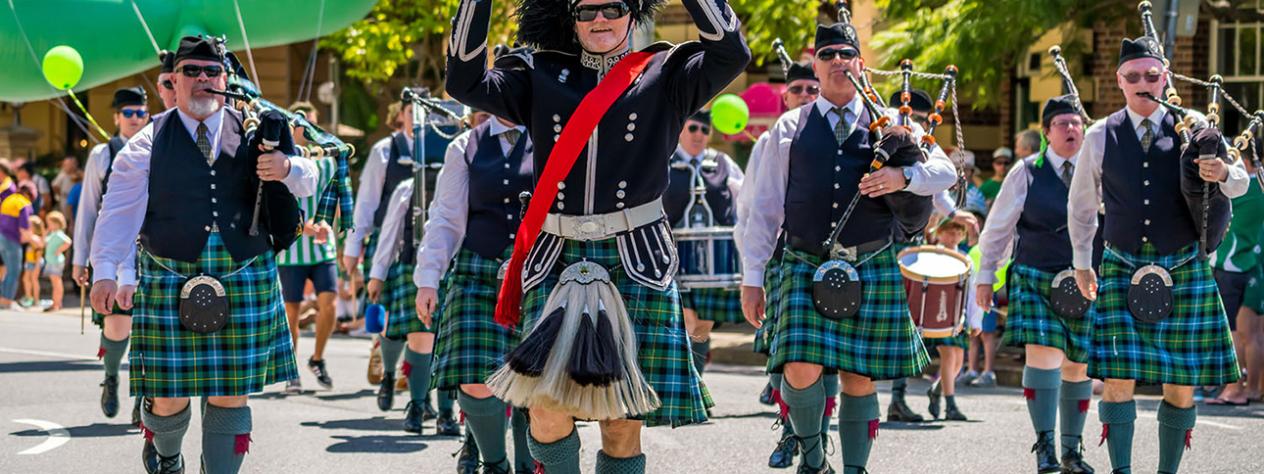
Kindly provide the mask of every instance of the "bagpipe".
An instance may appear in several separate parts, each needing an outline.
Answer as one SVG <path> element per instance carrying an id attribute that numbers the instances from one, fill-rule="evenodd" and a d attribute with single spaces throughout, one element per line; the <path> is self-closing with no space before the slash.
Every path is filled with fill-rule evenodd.
<path id="1" fill-rule="evenodd" d="M 434 132 L 444 139 L 451 140 L 468 126 L 463 119 L 462 115 L 452 109 L 463 110 L 464 106 L 455 101 L 445 101 L 432 98 L 428 89 L 404 87 L 401 93 L 401 102 L 412 105 L 413 131 L 413 148 L 411 152 L 414 184 L 411 198 L 412 240 L 419 245 L 424 234 L 424 225 L 428 217 L 428 207 L 432 198 L 432 187 L 435 183 L 443 162 L 429 163 L 425 160 L 424 140 L 425 127 L 429 126 Z M 442 130 L 442 126 L 456 126 L 456 131 L 450 135 Z"/>
<path id="2" fill-rule="evenodd" d="M 355 153 L 355 148 L 308 121 L 304 114 L 292 112 L 263 98 L 259 89 L 248 77 L 241 63 L 233 53 L 225 51 L 223 37 L 216 41 L 225 58 L 228 85 L 225 90 L 209 90 L 230 99 L 230 105 L 243 114 L 244 142 L 248 144 L 248 161 L 255 164 L 260 155 L 276 150 L 291 156 L 300 156 L 317 159 L 329 156 L 334 158 L 336 166 L 335 173 L 319 198 L 313 221 L 334 226 L 340 234 L 352 227 L 353 199 L 350 180 L 349 160 Z M 279 181 L 259 181 L 257 190 L 250 234 L 257 235 L 263 229 L 269 233 L 273 250 L 278 252 L 289 247 L 301 233 L 306 218 L 298 206 L 297 198 Z M 293 128 L 300 128 L 308 144 L 304 146 L 297 145 L 292 134 Z M 342 216 L 342 220 L 334 219 L 339 212 Z"/>

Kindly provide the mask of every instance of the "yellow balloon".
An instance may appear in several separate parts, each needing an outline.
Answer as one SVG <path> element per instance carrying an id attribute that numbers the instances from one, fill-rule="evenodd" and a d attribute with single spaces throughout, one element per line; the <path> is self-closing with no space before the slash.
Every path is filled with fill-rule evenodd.
<path id="1" fill-rule="evenodd" d="M 996 281 L 993 285 L 993 290 L 998 291 L 1005 285 L 1007 272 L 1011 261 L 1007 258 L 995 272 L 995 277 Z M 980 268 L 981 254 L 980 246 L 977 245 L 969 250 L 968 255 L 972 262 L 974 270 Z"/>
<path id="2" fill-rule="evenodd" d="M 44 76 L 49 83 L 59 90 L 66 90 L 71 89 L 77 85 L 83 74 L 83 61 L 76 49 L 66 45 L 60 45 L 49 50 L 43 58 L 42 69 Z"/>

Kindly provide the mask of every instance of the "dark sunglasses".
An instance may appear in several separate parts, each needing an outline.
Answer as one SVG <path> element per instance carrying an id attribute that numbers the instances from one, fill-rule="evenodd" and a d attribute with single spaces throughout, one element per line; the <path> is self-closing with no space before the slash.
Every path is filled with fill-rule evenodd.
<path id="1" fill-rule="evenodd" d="M 789 92 L 793 94 L 800 94 L 805 91 L 811 95 L 818 95 L 820 91 L 820 87 L 817 85 L 811 85 L 807 86 L 799 85 L 794 86 L 790 86 L 788 89 Z"/>
<path id="2" fill-rule="evenodd" d="M 147 110 L 139 109 L 124 109 L 119 112 L 125 118 L 145 118 L 148 114 Z"/>
<path id="3" fill-rule="evenodd" d="M 818 50 L 816 54 L 816 58 L 823 61 L 831 61 L 837 57 L 846 60 L 850 60 L 859 56 L 859 52 L 857 50 L 848 48 L 833 48 L 827 49 Z"/>
<path id="4" fill-rule="evenodd" d="M 599 13 L 607 20 L 615 20 L 624 17 L 630 13 L 630 9 L 624 2 L 613 2 L 599 5 L 582 5 L 575 8 L 574 13 L 575 20 L 578 22 L 589 22 L 594 21 Z"/>
<path id="5" fill-rule="evenodd" d="M 191 65 L 185 65 L 180 68 L 180 72 L 186 77 L 193 78 L 197 78 L 201 73 L 205 73 L 208 78 L 213 78 L 217 77 L 224 72 L 224 67 L 217 65 L 209 65 L 205 66 Z"/>
<path id="6" fill-rule="evenodd" d="M 707 126 L 695 124 L 691 124 L 687 126 L 687 131 L 691 133 L 696 133 L 700 132 L 708 136 L 711 132 L 711 128 Z"/>
<path id="7" fill-rule="evenodd" d="M 1162 78 L 1162 74 L 1158 73 L 1147 73 L 1131 72 L 1122 76 L 1128 84 L 1136 84 L 1140 82 L 1143 76 L 1147 83 L 1158 83 Z"/>
<path id="8" fill-rule="evenodd" d="M 172 81 L 170 80 L 163 80 L 165 81 L 161 81 L 160 86 L 165 89 L 170 90 L 174 90 L 174 85 Z"/>

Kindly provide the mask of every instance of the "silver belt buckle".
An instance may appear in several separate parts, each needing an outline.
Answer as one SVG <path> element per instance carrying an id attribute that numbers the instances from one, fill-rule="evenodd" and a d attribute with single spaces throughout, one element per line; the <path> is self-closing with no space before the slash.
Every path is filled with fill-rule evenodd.
<path id="1" fill-rule="evenodd" d="M 585 215 L 581 216 L 575 216 L 575 223 L 574 228 L 575 234 L 574 238 L 579 240 L 590 241 L 598 240 L 606 237 L 604 219 L 602 215 Z"/>

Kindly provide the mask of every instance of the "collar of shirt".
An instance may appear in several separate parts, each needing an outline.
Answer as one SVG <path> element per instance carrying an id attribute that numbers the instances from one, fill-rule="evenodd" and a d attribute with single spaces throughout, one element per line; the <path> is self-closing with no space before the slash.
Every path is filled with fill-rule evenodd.
<path id="1" fill-rule="evenodd" d="M 837 105 L 832 103 L 823 95 L 819 95 L 814 103 L 817 110 L 822 116 L 830 120 L 831 129 L 840 118 L 837 114 L 830 114 Z M 859 117 L 862 105 L 862 100 L 858 92 L 850 102 L 841 106 L 848 109 L 852 112 L 852 118 L 853 122 Z"/>
<path id="2" fill-rule="evenodd" d="M 200 122 L 205 123 L 208 130 L 208 136 L 211 146 L 212 152 L 217 157 L 219 153 L 219 143 L 225 107 L 219 107 L 221 108 Z M 197 137 L 197 128 L 200 121 L 188 115 L 182 110 L 176 109 L 180 120 L 196 143 Z"/>
<path id="3" fill-rule="evenodd" d="M 1046 159 L 1056 172 L 1060 173 L 1065 162 L 1071 162 L 1074 167 L 1075 163 L 1074 157 L 1070 158 L 1066 158 L 1059 155 L 1050 147 L 1046 149 L 1045 154 Z"/>
<path id="4" fill-rule="evenodd" d="M 1141 129 L 1142 121 L 1148 118 L 1151 122 L 1155 134 L 1159 133 L 1162 121 L 1167 112 L 1164 107 L 1159 106 L 1148 116 L 1142 116 L 1127 106 L 1126 109 L 1128 115 L 1139 137 L 1143 136 L 1145 131 Z"/>
<path id="5" fill-rule="evenodd" d="M 520 133 L 525 132 L 525 127 L 520 125 L 511 127 L 504 124 L 495 118 L 491 118 L 490 131 L 493 136 L 498 136 L 511 130 L 519 131 Z"/>

